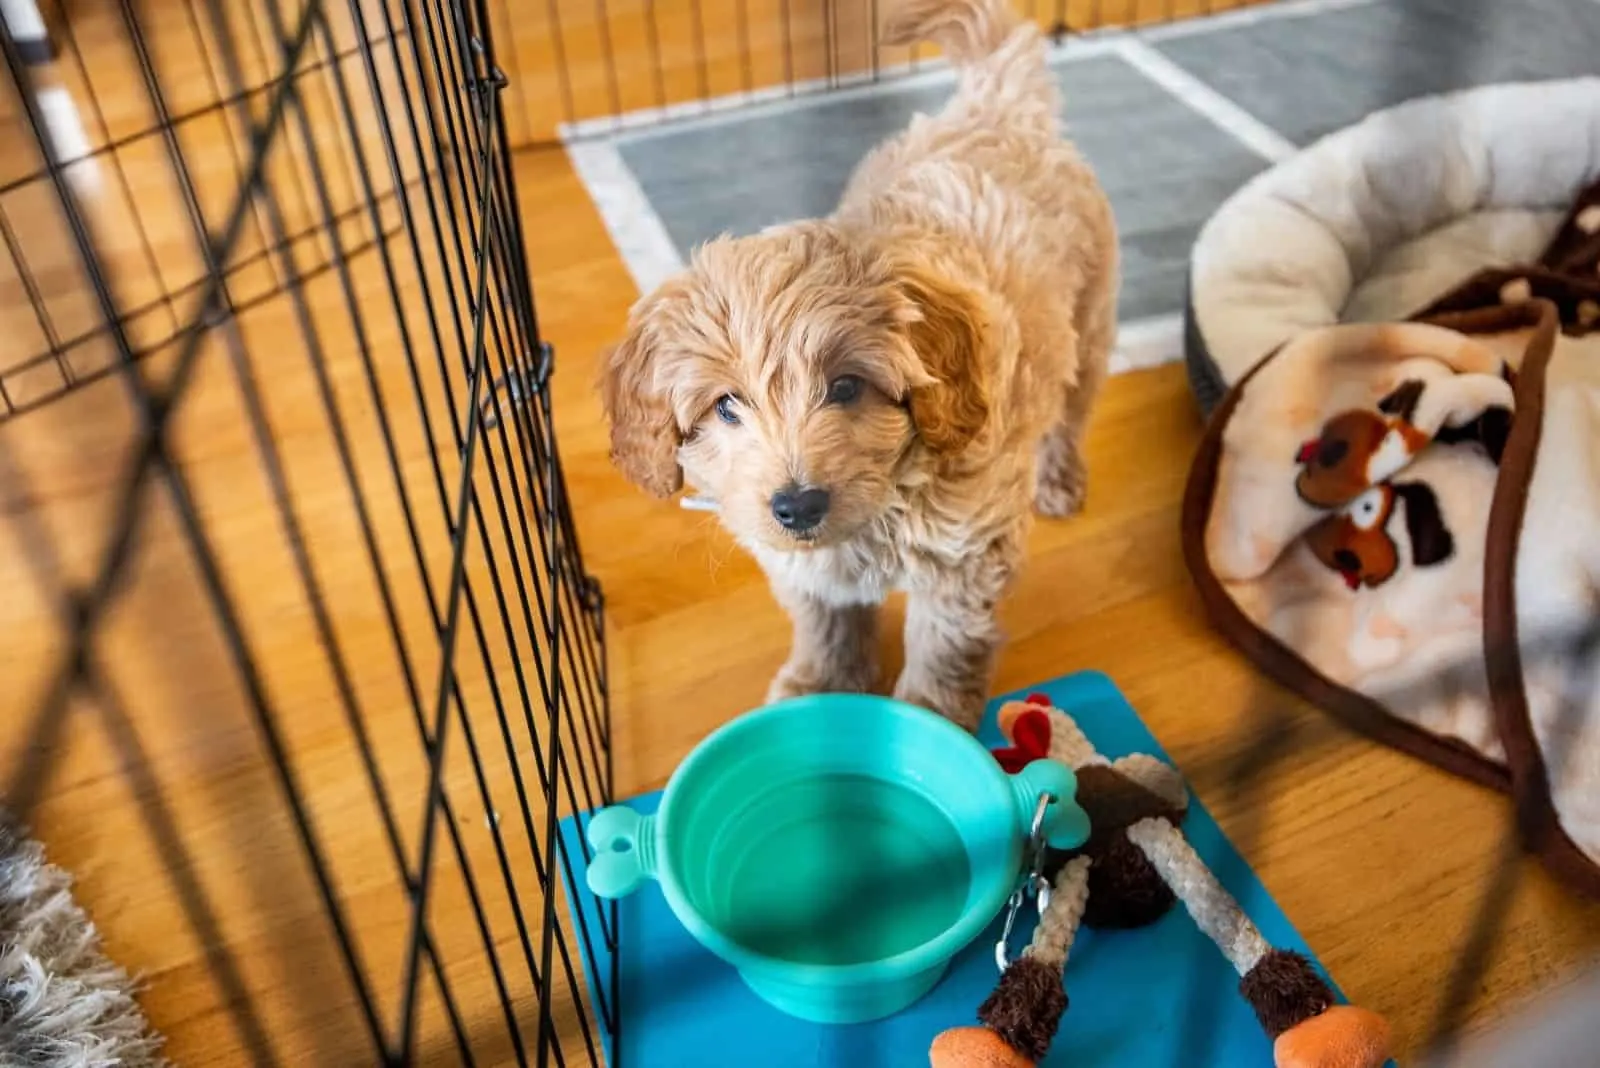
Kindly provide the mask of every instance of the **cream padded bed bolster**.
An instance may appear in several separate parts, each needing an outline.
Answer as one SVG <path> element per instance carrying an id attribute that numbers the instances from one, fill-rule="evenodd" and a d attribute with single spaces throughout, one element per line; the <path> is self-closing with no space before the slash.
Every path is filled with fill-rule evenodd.
<path id="1" fill-rule="evenodd" d="M 1600 175 L 1600 77 L 1490 86 L 1406 102 L 1332 134 L 1251 180 L 1228 200 L 1203 227 L 1191 255 L 1185 344 L 1192 385 L 1205 412 L 1267 352 L 1306 329 L 1344 321 L 1402 320 L 1483 267 L 1529 262 L 1538 256 L 1580 189 Z"/>

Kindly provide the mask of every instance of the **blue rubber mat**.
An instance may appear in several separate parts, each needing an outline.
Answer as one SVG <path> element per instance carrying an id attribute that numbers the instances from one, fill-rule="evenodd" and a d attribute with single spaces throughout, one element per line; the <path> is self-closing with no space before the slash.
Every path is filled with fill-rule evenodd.
<path id="1" fill-rule="evenodd" d="M 998 921 L 952 962 L 949 973 L 929 995 L 899 1015 L 869 1024 L 833 1027 L 805 1023 L 775 1011 L 747 990 L 732 969 L 703 949 L 681 929 L 654 883 L 619 903 L 619 1037 L 605 1037 L 610 1068 L 797 1068 L 803 1066 L 926 1068 L 930 1041 L 945 1028 L 975 1022 L 976 1009 L 998 981 L 993 954 Z M 1179 906 L 1153 926 L 1135 931 L 1079 933 L 1065 974 L 1070 1006 L 1044 1066 L 1066 1068 L 1272 1068 L 1272 1047 L 1237 988 L 1238 976 Z M 1109 678 L 1081 672 L 1007 696 L 1041 692 L 1074 717 L 1097 747 L 1109 757 L 1141 752 L 1164 755 L 1142 722 Z M 1184 828 L 1194 846 L 1275 947 L 1311 952 L 1206 811 L 1192 800 Z M 598 903 L 580 886 L 571 898 L 593 932 L 599 923 Z M 993 747 L 1002 742 L 992 720 L 1002 697 L 991 704 L 979 737 Z M 575 863 L 579 857 L 576 820 L 562 823 Z M 659 793 L 628 802 L 642 812 L 654 811 Z M 602 974 L 609 973 L 610 960 L 599 937 Z"/>

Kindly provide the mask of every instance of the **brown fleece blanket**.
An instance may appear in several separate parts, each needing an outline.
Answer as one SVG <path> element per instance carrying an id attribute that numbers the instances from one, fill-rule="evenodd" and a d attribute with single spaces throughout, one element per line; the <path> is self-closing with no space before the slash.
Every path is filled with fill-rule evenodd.
<path id="1" fill-rule="evenodd" d="M 1270 676 L 1371 736 L 1514 796 L 1524 838 L 1562 878 L 1600 896 L 1600 331 L 1600 190 L 1599 182 L 1584 192 L 1540 261 L 1525 268 L 1482 272 L 1403 323 L 1338 325 L 1304 333 L 1265 357 L 1215 412 L 1191 471 L 1183 518 L 1187 561 L 1214 623 Z"/>

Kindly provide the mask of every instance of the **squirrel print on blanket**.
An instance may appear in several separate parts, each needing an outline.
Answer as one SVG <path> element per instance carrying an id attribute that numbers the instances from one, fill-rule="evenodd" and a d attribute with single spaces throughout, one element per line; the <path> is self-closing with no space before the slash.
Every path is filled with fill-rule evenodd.
<path id="1" fill-rule="evenodd" d="M 1400 549 L 1387 529 L 1397 502 L 1404 502 L 1405 523 L 1411 544 L 1412 562 L 1419 567 L 1435 566 L 1448 560 L 1454 552 L 1454 538 L 1444 522 L 1434 491 L 1423 482 L 1383 483 L 1364 492 L 1340 512 L 1323 519 L 1305 534 L 1308 547 L 1321 563 L 1340 574 L 1351 591 L 1383 584 L 1395 575 L 1400 563 Z"/>
<path id="2" fill-rule="evenodd" d="M 1500 376 L 1460 375 L 1429 383 L 1414 379 L 1404 380 L 1376 404 L 1376 410 L 1354 409 L 1338 413 L 1326 422 L 1317 438 L 1302 443 L 1295 458 L 1300 470 L 1295 482 L 1298 496 L 1312 507 L 1340 509 L 1400 472 L 1429 444 L 1477 443 L 1497 466 L 1511 425 L 1510 369 L 1506 367 Z M 1424 393 L 1431 389 L 1427 408 L 1422 405 Z"/>
<path id="3" fill-rule="evenodd" d="M 1336 414 L 1324 424 L 1318 437 L 1300 446 L 1296 490 L 1301 499 L 1317 507 L 1338 509 L 1305 532 L 1306 543 L 1320 563 L 1340 574 L 1350 591 L 1376 587 L 1390 580 L 1400 568 L 1401 550 L 1388 528 L 1397 504 L 1403 504 L 1412 562 L 1417 568 L 1441 565 L 1452 557 L 1455 543 L 1433 489 L 1421 481 L 1392 481 L 1430 444 L 1476 443 L 1497 465 L 1510 425 L 1509 373 L 1498 375 L 1459 375 L 1431 382 L 1405 379 L 1378 402 L 1375 410 L 1352 409 Z"/>

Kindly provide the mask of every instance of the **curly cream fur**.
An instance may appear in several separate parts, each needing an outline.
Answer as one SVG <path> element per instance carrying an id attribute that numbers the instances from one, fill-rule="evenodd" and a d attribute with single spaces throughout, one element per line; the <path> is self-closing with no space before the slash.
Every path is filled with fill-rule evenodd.
<path id="1" fill-rule="evenodd" d="M 1001 635 L 993 614 L 1021 561 L 1032 504 L 1047 515 L 1067 515 L 1080 507 L 1086 487 L 1081 438 L 1115 338 L 1116 242 L 1111 212 L 1096 179 L 1059 129 L 1057 94 L 1040 35 L 999 0 L 908 0 L 890 12 L 889 40 L 935 39 L 960 68 L 960 85 L 941 114 L 921 117 L 861 162 L 833 216 L 711 242 L 697 250 L 688 269 L 639 302 L 601 377 L 615 463 L 635 482 L 664 497 L 687 481 L 716 500 L 723 524 L 757 557 L 795 623 L 795 648 L 768 696 L 873 687 L 874 608 L 892 589 L 908 590 L 907 665 L 894 692 L 972 728 L 981 713 Z M 821 525 L 798 536 L 779 525 L 769 508 L 773 493 L 791 485 L 826 488 L 831 503 Z M 857 399 L 830 404 L 829 383 L 847 374 L 865 383 Z"/>

